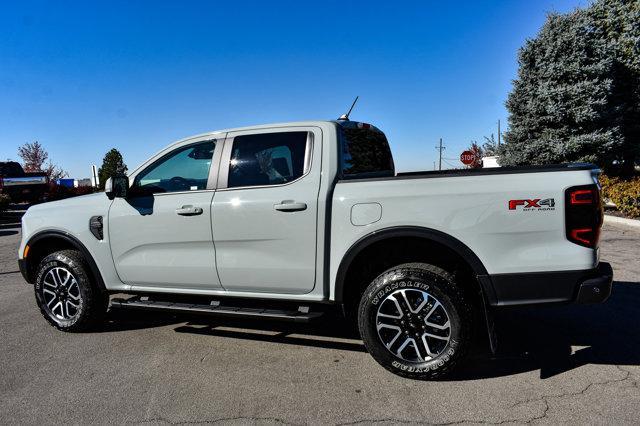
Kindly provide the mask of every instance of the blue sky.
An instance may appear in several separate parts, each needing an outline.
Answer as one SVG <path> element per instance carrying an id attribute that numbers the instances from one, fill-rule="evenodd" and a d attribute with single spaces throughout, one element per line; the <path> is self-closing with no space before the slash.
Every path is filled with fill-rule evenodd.
<path id="1" fill-rule="evenodd" d="M 91 163 L 100 165 L 105 152 L 112 147 L 120 149 L 130 169 L 173 140 L 215 129 L 265 123 L 311 119 L 335 119 L 346 110 L 356 95 L 361 96 L 351 118 L 372 123 L 384 130 L 391 143 L 399 171 L 432 169 L 438 154 L 435 147 L 440 137 L 444 139 L 446 158 L 456 158 L 471 141 L 496 132 L 498 118 L 506 126 L 507 113 L 503 105 L 517 71 L 516 54 L 523 41 L 535 35 L 549 11 L 565 12 L 586 4 L 586 0 L 487 1 L 343 2 L 148 1 L 122 2 L 13 1 L 0 5 L 0 159 L 17 159 L 17 146 L 38 139 L 50 153 L 50 157 L 74 177 L 88 177 Z M 461 165 L 455 160 L 447 160 L 442 166 Z"/>

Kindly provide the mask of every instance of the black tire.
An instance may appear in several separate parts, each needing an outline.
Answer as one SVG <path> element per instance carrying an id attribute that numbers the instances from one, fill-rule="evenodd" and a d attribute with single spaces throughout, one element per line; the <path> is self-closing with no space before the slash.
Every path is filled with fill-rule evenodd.
<path id="1" fill-rule="evenodd" d="M 71 332 L 78 332 L 87 331 L 96 327 L 103 322 L 108 306 L 108 295 L 103 292 L 93 280 L 82 254 L 75 250 L 63 250 L 48 255 L 40 262 L 36 279 L 34 286 L 36 301 L 43 316 L 52 326 L 62 331 Z M 56 278 L 51 274 L 55 274 L 60 282 L 67 277 L 65 270 L 71 274 L 65 285 L 60 286 L 62 294 L 58 295 L 58 287 L 53 287 L 52 283 L 57 285 Z M 63 317 L 66 311 L 68 318 Z M 72 308 L 77 304 L 78 308 Z M 66 308 L 61 305 L 65 304 Z"/>
<path id="2" fill-rule="evenodd" d="M 464 358 L 472 340 L 472 307 L 466 300 L 453 275 L 438 267 L 424 263 L 409 263 L 396 266 L 379 275 L 367 288 L 361 298 L 358 313 L 358 323 L 361 336 L 368 351 L 376 361 L 388 370 L 402 377 L 424 380 L 441 378 L 452 371 L 458 362 Z M 418 302 L 429 299 L 423 304 L 425 308 L 415 313 L 408 306 L 405 302 L 395 302 L 388 297 L 392 295 L 397 296 L 407 294 Z M 391 353 L 408 340 L 412 340 L 418 344 L 423 354 L 430 352 L 436 356 L 418 355 L 419 349 L 411 343 L 402 351 L 411 350 L 415 359 L 406 359 L 404 351 L 399 354 Z M 433 329 L 423 321 L 439 319 L 447 329 L 441 330 Z M 403 318 L 388 318 L 378 317 L 386 308 L 388 312 L 389 307 Z M 449 337 L 447 342 L 424 336 L 426 332 Z M 431 346 L 443 345 L 435 351 L 429 344 L 422 344 L 422 338 L 432 341 Z M 388 333 L 387 343 L 391 342 L 390 350 L 384 345 L 382 333 Z M 382 327 L 379 335 L 378 324 L 391 323 L 391 327 Z M 432 306 L 437 306 L 437 301 L 444 310 L 444 315 L 438 306 L 432 311 Z M 426 291 L 428 298 L 421 298 Z"/>

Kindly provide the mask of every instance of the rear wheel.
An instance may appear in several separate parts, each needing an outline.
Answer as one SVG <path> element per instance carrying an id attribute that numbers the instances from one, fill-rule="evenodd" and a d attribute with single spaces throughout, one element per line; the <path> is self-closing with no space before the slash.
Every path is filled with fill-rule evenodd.
<path id="1" fill-rule="evenodd" d="M 94 327 L 101 323 L 107 310 L 108 304 L 108 297 L 92 280 L 83 257 L 81 253 L 75 250 L 62 250 L 46 256 L 40 263 L 34 288 L 37 303 L 44 318 L 53 326 L 60 330 L 69 332 L 84 331 Z"/>
<path id="2" fill-rule="evenodd" d="M 439 267 L 423 263 L 410 263 L 397 266 L 388 270 L 376 278 L 365 291 L 360 302 L 358 320 L 361 336 L 366 347 L 375 360 L 388 370 L 401 376 L 418 379 L 434 379 L 443 376 L 452 370 L 465 355 L 471 339 L 471 307 L 466 301 L 453 276 Z"/>

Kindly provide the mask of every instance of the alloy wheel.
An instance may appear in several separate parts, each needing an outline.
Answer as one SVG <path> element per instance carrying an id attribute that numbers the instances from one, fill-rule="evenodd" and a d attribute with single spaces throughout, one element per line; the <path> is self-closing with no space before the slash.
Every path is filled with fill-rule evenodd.
<path id="1" fill-rule="evenodd" d="M 43 280 L 42 290 L 42 296 L 45 308 L 51 317 L 60 320 L 68 321 L 75 318 L 79 314 L 82 298 L 77 280 L 67 268 L 63 267 L 54 267 L 47 272 Z"/>
<path id="2" fill-rule="evenodd" d="M 448 313 L 442 304 L 432 295 L 426 291 L 410 288 L 396 290 L 388 294 L 379 305 L 376 316 L 376 323 L 379 339 L 391 353 L 405 361 L 414 362 L 422 362 L 431 360 L 443 352 L 449 342 L 451 334 L 451 327 Z"/>

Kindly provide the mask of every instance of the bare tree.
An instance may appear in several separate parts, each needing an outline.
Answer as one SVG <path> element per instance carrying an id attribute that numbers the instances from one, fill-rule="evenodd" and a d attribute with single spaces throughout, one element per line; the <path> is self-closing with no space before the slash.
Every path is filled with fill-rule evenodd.
<path id="1" fill-rule="evenodd" d="M 18 154 L 22 159 L 24 164 L 23 167 L 26 172 L 38 172 L 43 171 L 43 166 L 49 155 L 39 142 L 36 141 L 31 143 L 26 143 L 22 146 L 18 148 Z"/>
<path id="2" fill-rule="evenodd" d="M 47 174 L 47 178 L 48 177 L 50 181 L 52 181 L 66 177 L 69 174 L 61 168 L 55 165 L 50 161 L 49 161 L 42 171 Z"/>
<path id="3" fill-rule="evenodd" d="M 67 172 L 54 164 L 49 159 L 48 163 L 49 156 L 47 152 L 38 141 L 30 143 L 26 143 L 22 146 L 18 148 L 18 155 L 22 158 L 24 165 L 23 167 L 26 172 L 44 172 L 50 180 L 55 180 L 67 176 Z"/>

